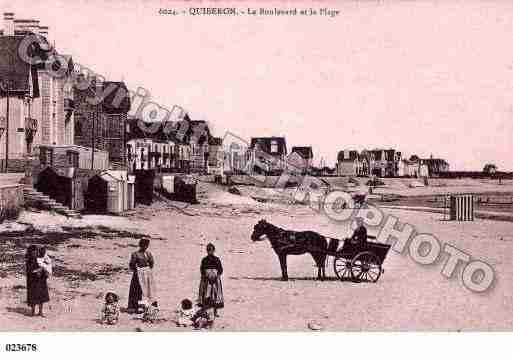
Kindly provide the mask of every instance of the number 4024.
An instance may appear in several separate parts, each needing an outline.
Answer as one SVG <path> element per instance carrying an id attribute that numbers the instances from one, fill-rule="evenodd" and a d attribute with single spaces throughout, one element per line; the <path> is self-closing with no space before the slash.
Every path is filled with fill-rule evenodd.
<path id="1" fill-rule="evenodd" d="M 38 349 L 36 344 L 6 344 L 4 349 L 8 352 L 30 352 L 30 351 L 34 352 Z"/>

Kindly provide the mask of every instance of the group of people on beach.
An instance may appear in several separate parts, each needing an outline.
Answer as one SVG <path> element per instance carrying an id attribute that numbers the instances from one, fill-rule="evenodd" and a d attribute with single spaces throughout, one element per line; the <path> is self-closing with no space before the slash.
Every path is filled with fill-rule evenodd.
<path id="1" fill-rule="evenodd" d="M 215 254 L 215 246 L 211 242 L 206 246 L 207 254 L 202 260 L 200 267 L 200 281 L 198 299 L 196 305 L 188 298 L 182 300 L 177 311 L 176 325 L 180 327 L 211 328 L 215 318 L 219 316 L 218 310 L 224 307 L 224 301 L 221 277 L 223 273 L 223 267 L 221 261 Z M 151 242 L 147 239 L 140 239 L 138 251 L 132 252 L 129 263 L 129 268 L 133 272 L 129 290 L 127 312 L 131 314 L 142 314 L 142 321 L 152 323 L 157 321 L 159 309 L 153 272 L 155 261 L 152 254 L 148 249 Z M 46 253 L 46 248 L 42 246 L 30 245 L 26 251 L 27 304 L 32 308 L 31 315 L 35 315 L 36 306 L 40 307 L 37 315 L 43 316 L 43 304 L 49 301 L 49 295 L 47 281 L 52 274 L 52 263 L 50 258 Z M 100 312 L 102 324 L 113 325 L 117 324 L 120 316 L 119 297 L 115 292 L 110 291 L 105 294 L 104 303 Z"/>
<path id="2" fill-rule="evenodd" d="M 190 298 L 183 299 L 177 312 L 178 316 L 176 322 L 178 326 L 187 327 L 207 328 L 212 326 L 219 309 L 224 307 L 224 302 L 221 278 L 223 271 L 221 260 L 215 254 L 215 246 L 211 242 L 206 246 L 207 254 L 202 260 L 200 267 L 200 282 L 198 299 L 196 309 Z M 143 321 L 154 322 L 158 316 L 159 308 L 156 293 L 156 288 L 152 272 L 155 262 L 152 253 L 148 250 L 150 242 L 148 239 L 141 239 L 139 243 L 139 249 L 131 255 L 129 266 L 133 273 L 130 285 L 127 312 L 132 313 L 143 313 Z"/>
<path id="3" fill-rule="evenodd" d="M 201 260 L 200 271 L 201 276 L 196 307 L 191 300 L 186 298 L 181 301 L 177 314 L 176 324 L 181 327 L 212 328 L 215 318 L 219 316 L 218 310 L 224 307 L 224 301 L 221 277 L 223 273 L 223 267 L 221 261 L 215 254 L 215 246 L 210 242 L 206 247 L 207 255 Z M 140 239 L 138 251 L 132 252 L 129 263 L 129 268 L 133 272 L 129 290 L 127 312 L 133 314 L 143 314 L 143 321 L 152 323 L 157 321 L 159 310 L 153 273 L 155 262 L 153 255 L 148 249 L 150 244 L 149 239 Z M 27 303 L 31 308 L 31 315 L 35 316 L 36 305 L 39 309 L 38 316 L 44 316 L 43 305 L 49 301 L 49 295 L 47 281 L 52 274 L 52 262 L 44 246 L 29 245 L 26 255 Z M 103 324 L 114 325 L 118 323 L 120 310 L 118 294 L 109 291 L 105 296 L 105 302 L 101 310 L 101 320 Z M 367 240 L 367 232 L 362 219 L 357 219 L 357 226 L 350 240 L 361 245 L 365 244 Z"/>

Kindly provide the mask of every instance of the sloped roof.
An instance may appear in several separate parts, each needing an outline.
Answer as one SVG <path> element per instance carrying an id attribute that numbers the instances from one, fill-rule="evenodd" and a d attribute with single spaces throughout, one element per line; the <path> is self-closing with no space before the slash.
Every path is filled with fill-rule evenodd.
<path id="1" fill-rule="evenodd" d="M 186 137 L 179 139 L 175 130 L 167 126 L 167 122 L 155 121 L 157 122 L 146 122 L 136 118 L 130 118 L 126 120 L 130 130 L 125 137 L 127 141 L 138 139 L 150 139 L 155 142 L 165 143 L 172 142 L 179 144 L 186 144 Z"/>
<path id="2" fill-rule="evenodd" d="M 286 141 L 284 137 L 258 137 L 254 138 L 251 138 L 250 148 L 253 149 L 258 145 L 259 149 L 266 153 L 271 154 L 271 143 L 275 140 L 278 147 L 277 153 L 281 155 L 287 154 Z"/>
<path id="3" fill-rule="evenodd" d="M 199 144 L 203 144 L 207 141 L 210 142 L 212 136 L 211 135 L 209 127 L 206 121 L 200 120 L 190 120 L 190 118 L 187 114 L 184 120 L 189 121 L 189 126 L 188 130 L 186 134 L 186 141 L 189 143 L 194 142 Z"/>
<path id="4" fill-rule="evenodd" d="M 427 159 L 422 159 L 426 164 L 431 165 L 449 165 L 449 164 L 445 159 L 437 158 L 425 158 Z"/>
<path id="5" fill-rule="evenodd" d="M 211 137 L 211 139 L 209 141 L 209 145 L 216 146 L 222 146 L 223 140 L 222 142 L 222 138 L 218 137 Z"/>
<path id="6" fill-rule="evenodd" d="M 21 36 L 0 36 L 0 79 L 4 79 L 9 81 L 9 90 L 22 93 L 28 93 L 30 90 L 30 77 L 32 77 L 32 87 L 34 91 L 33 96 L 38 98 L 39 94 L 38 79 L 36 68 L 19 57 L 18 50 L 23 39 Z"/>
<path id="7" fill-rule="evenodd" d="M 292 148 L 292 153 L 298 153 L 302 158 L 307 160 L 313 158 L 313 151 L 311 146 L 295 146 L 293 147 Z"/>
<path id="8" fill-rule="evenodd" d="M 108 114 L 114 114 L 129 113 L 131 104 L 128 90 L 124 82 L 119 82 L 105 81 L 102 85 L 102 89 L 104 92 L 105 96 L 102 101 L 102 107 L 104 112 Z"/>
<path id="9" fill-rule="evenodd" d="M 359 156 L 358 151 L 354 150 L 342 150 L 338 152 L 337 159 L 338 162 L 350 161 L 351 162 L 357 159 L 358 159 Z M 349 156 L 349 158 L 345 158 L 345 152 L 348 152 Z"/>

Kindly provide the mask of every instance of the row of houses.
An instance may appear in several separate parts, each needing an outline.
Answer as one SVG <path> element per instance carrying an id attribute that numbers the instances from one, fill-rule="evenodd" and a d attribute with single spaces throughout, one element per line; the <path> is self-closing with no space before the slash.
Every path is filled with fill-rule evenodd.
<path id="1" fill-rule="evenodd" d="M 336 173 L 339 176 L 366 176 L 389 177 L 427 177 L 438 176 L 449 171 L 450 165 L 445 159 L 429 157 L 431 158 L 420 158 L 416 155 L 412 155 L 409 159 L 402 158 L 402 153 L 394 149 L 372 149 L 359 152 L 355 150 L 347 150 L 339 151 L 337 156 Z"/>
<path id="2" fill-rule="evenodd" d="M 158 131 L 145 131 L 140 119 L 130 117 L 131 104 L 129 92 L 124 82 L 108 81 L 98 76 L 81 74 L 75 67 L 72 56 L 60 54 L 55 46 L 48 39 L 49 28 L 32 19 L 16 19 L 13 13 L 4 13 L 4 27 L 0 32 L 0 164 L 3 171 L 18 172 L 24 171 L 28 163 L 34 159 L 43 165 L 75 167 L 96 170 L 106 169 L 135 171 L 145 169 L 191 173 L 222 173 L 222 139 L 212 136 L 206 121 L 194 121 L 185 112 L 180 120 L 186 123 L 187 131 L 179 137 L 176 131 L 164 131 L 165 124 L 158 124 Z M 30 56 L 39 58 L 38 64 L 33 64 L 18 54 L 25 45 L 30 37 Z M 56 77 L 56 66 L 59 71 Z"/>
<path id="3" fill-rule="evenodd" d="M 146 124 L 139 119 L 133 117 L 127 121 L 126 131 L 126 157 L 127 167 L 133 171 L 153 169 L 163 172 L 174 172 L 222 175 L 224 155 L 221 138 L 212 136 L 207 123 L 203 121 L 192 121 L 186 113 L 182 121 L 187 124 L 176 127 L 188 129 L 180 136 L 176 131 L 166 130 L 166 122 L 153 122 L 151 131 L 145 130 Z"/>
<path id="4" fill-rule="evenodd" d="M 285 171 L 292 173 L 319 175 L 358 176 L 397 177 L 427 177 L 438 176 L 449 171 L 449 165 L 446 160 L 439 158 L 420 158 L 414 155 L 407 159 L 402 157 L 402 152 L 392 149 L 382 149 L 364 150 L 360 152 L 356 150 L 343 150 L 338 153 L 335 168 L 331 172 L 329 168 L 319 169 L 313 166 L 313 152 L 310 146 L 293 147 L 290 153 L 288 153 L 285 137 L 258 137 L 251 139 L 249 146 L 237 141 L 230 144 L 226 151 L 225 160 L 225 172 L 265 174 L 278 175 Z"/>
<path id="5" fill-rule="evenodd" d="M 294 146 L 289 153 L 285 137 L 270 136 L 272 137 L 257 137 L 251 138 L 249 145 L 242 141 L 234 141 L 224 144 L 224 155 L 223 172 L 237 174 L 256 174 L 279 175 L 286 171 L 292 174 L 305 174 L 310 173 L 314 170 L 313 163 L 314 154 L 311 146 Z"/>

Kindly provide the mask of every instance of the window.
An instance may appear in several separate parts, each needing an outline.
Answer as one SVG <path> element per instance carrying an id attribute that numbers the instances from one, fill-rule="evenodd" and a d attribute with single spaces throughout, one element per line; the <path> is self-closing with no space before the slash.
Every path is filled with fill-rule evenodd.
<path id="1" fill-rule="evenodd" d="M 67 155 L 68 165 L 71 167 L 79 167 L 79 155 L 77 152 L 73 151 L 67 151 Z"/>
<path id="2" fill-rule="evenodd" d="M 49 148 L 45 148 L 44 147 L 40 148 L 40 163 L 43 165 L 47 165 L 52 166 L 53 164 L 53 149 Z"/>
<path id="3" fill-rule="evenodd" d="M 82 124 L 80 120 L 79 120 L 75 122 L 75 136 L 82 136 Z"/>
<path id="4" fill-rule="evenodd" d="M 128 161 L 131 161 L 132 159 L 132 146 L 131 144 L 127 144 L 127 153 Z"/>
<path id="5" fill-rule="evenodd" d="M 271 153 L 278 153 L 278 144 L 276 140 L 272 140 L 271 143 Z"/>

